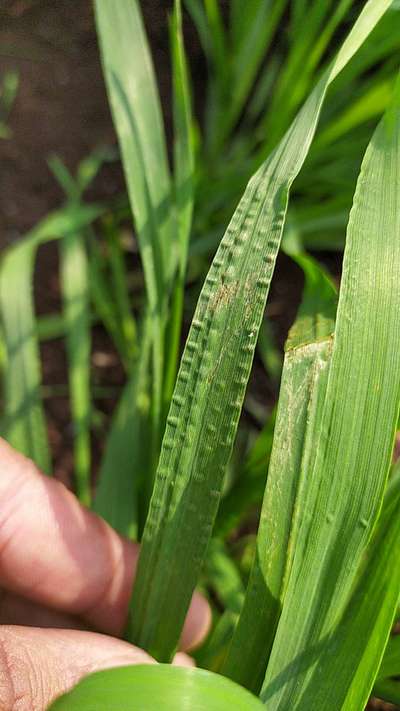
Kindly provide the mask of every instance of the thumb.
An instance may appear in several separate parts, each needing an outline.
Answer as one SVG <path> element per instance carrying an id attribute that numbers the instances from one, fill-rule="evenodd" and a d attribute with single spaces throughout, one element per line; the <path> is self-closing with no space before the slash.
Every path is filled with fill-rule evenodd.
<path id="1" fill-rule="evenodd" d="M 153 659 L 143 651 L 123 641 L 100 634 L 80 631 L 47 629 L 12 626 L 2 626 L 0 630 L 0 708 L 6 711 L 44 711 L 52 700 L 75 685 L 80 678 L 94 671 L 122 665 L 154 663 Z"/>

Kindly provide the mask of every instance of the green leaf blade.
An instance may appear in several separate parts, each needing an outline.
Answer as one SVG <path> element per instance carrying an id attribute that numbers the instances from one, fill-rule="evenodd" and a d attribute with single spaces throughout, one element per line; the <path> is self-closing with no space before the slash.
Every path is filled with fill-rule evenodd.
<path id="1" fill-rule="evenodd" d="M 232 682 L 216 674 L 204 670 L 165 665 L 153 665 L 149 664 L 117 668 L 95 673 L 86 677 L 71 691 L 61 697 L 50 706 L 49 711 L 109 711 L 114 708 L 129 711 L 157 711 L 161 708 L 165 711 L 185 711 L 189 708 L 198 711 L 232 711 L 262 711 L 263 706 L 256 697 Z"/>
<path id="2" fill-rule="evenodd" d="M 9 251 L 3 258 L 0 271 L 0 308 L 7 356 L 4 377 L 4 415 L 1 429 L 3 437 L 16 449 L 32 459 L 45 473 L 50 473 L 51 466 L 46 423 L 40 394 L 41 374 L 39 350 L 36 332 L 36 321 L 34 311 L 32 288 L 33 280 L 33 269 L 36 250 L 36 244 L 30 239 Z"/>
<path id="3" fill-rule="evenodd" d="M 397 472 L 395 479 L 388 488 L 382 512 L 358 572 L 357 582 L 343 613 L 333 631 L 313 653 L 318 659 L 318 667 L 315 672 L 315 678 L 313 702 L 316 707 L 326 709 L 334 707 L 343 711 L 358 711 L 366 706 L 393 622 L 397 606 L 400 583 L 400 570 L 398 564 L 400 549 L 400 520 L 398 516 L 398 508 L 400 501 L 400 479 Z M 396 688 L 396 681 L 379 679 L 374 688 L 374 695 L 378 696 Z"/>
<path id="4" fill-rule="evenodd" d="M 397 356 L 400 323 L 398 314 L 400 271 L 398 252 L 400 206 L 399 201 L 399 144 L 400 112 L 397 104 L 379 125 L 365 155 L 349 223 L 330 374 L 315 464 L 309 473 L 314 489 L 314 499 L 310 498 L 310 515 L 302 527 L 282 612 L 261 696 L 270 709 L 308 709 L 315 695 L 318 681 L 317 661 L 312 652 L 332 630 L 348 597 L 361 558 L 377 518 L 390 465 L 400 397 L 400 367 Z M 331 708 L 332 698 L 331 693 L 320 702 L 320 708 Z"/>
<path id="5" fill-rule="evenodd" d="M 130 632 L 133 641 L 148 650 L 160 660 L 168 660 L 173 654 L 210 537 L 219 501 L 225 469 L 231 452 L 258 334 L 283 229 L 290 185 L 301 168 L 310 146 L 328 85 L 357 50 L 390 2 L 386 1 L 368 3 L 329 71 L 319 83 L 277 148 L 250 181 L 217 252 L 201 293 L 183 357 L 167 423 L 154 490 L 144 534 L 132 604 L 135 611 Z M 231 394 L 225 406 L 221 395 L 225 392 Z"/>
<path id="6" fill-rule="evenodd" d="M 336 305 L 336 292 L 317 263 L 305 255 L 298 256 L 306 272 L 306 283 L 297 317 L 287 339 L 273 444 L 257 539 L 256 555 L 252 567 L 243 608 L 222 669 L 223 673 L 256 693 L 260 692 L 283 604 L 286 587 L 295 549 L 299 525 L 307 509 L 307 473 L 315 453 L 314 441 L 317 435 L 326 393 L 332 349 L 332 338 Z"/>
<path id="7" fill-rule="evenodd" d="M 90 431 L 91 400 L 90 385 L 90 348 L 91 350 L 88 269 L 86 248 L 82 234 L 69 233 L 60 241 L 60 277 L 64 306 L 64 313 L 66 328 L 66 342 L 68 359 L 71 411 L 74 428 L 74 466 L 76 482 L 76 490 L 79 498 L 87 506 L 91 501 L 91 454 Z"/>
<path id="8" fill-rule="evenodd" d="M 134 540 L 138 540 L 141 521 L 139 515 L 139 499 L 140 483 L 144 482 L 148 476 L 150 443 L 149 418 L 150 401 L 149 396 L 149 364 L 151 337 L 148 321 L 145 321 L 140 354 L 133 367 L 130 377 L 118 402 L 107 439 L 93 505 L 94 510 L 122 535 Z"/>
<path id="9" fill-rule="evenodd" d="M 173 210 L 171 180 L 168 164 L 163 123 L 157 88 L 150 53 L 138 0 L 123 4 L 117 0 L 96 0 L 95 4 L 97 29 L 99 38 L 104 72 L 114 123 L 117 132 L 144 274 L 147 297 L 153 326 L 153 426 L 156 433 L 154 450 L 158 450 L 161 426 L 164 364 L 164 337 L 167 303 L 178 259 L 178 248 Z"/>
<path id="10" fill-rule="evenodd" d="M 106 3 L 99 1 L 95 3 L 97 23 L 105 75 L 114 121 L 119 138 L 122 158 L 140 246 L 149 298 L 156 305 L 166 283 L 167 265 L 171 258 L 168 230 L 168 213 L 171 197 L 171 188 L 162 118 L 155 78 L 139 5 L 137 0 L 122 4 L 116 0 L 111 0 Z"/>
<path id="11" fill-rule="evenodd" d="M 41 374 L 37 336 L 37 322 L 35 317 L 32 293 L 33 270 L 38 246 L 46 242 L 75 232 L 88 225 L 102 214 L 103 208 L 94 204 L 80 206 L 71 210 L 69 206 L 53 212 L 48 215 L 16 245 L 4 251 L 0 269 L 0 307 L 7 358 L 4 375 L 4 416 L 2 424 L 3 436 L 17 449 L 33 459 L 44 472 L 50 473 L 50 457 L 47 436 L 47 432 L 40 395 Z"/>
<path id="12" fill-rule="evenodd" d="M 164 383 L 164 409 L 166 417 L 170 403 L 176 378 L 178 366 L 182 323 L 185 281 L 189 241 L 191 231 L 194 202 L 194 180 L 195 162 L 193 128 L 193 120 L 190 90 L 189 72 L 182 32 L 182 10 L 180 0 L 175 0 L 174 10 L 170 24 L 170 41 L 172 61 L 174 137 L 174 192 L 179 251 L 176 279 L 173 287 L 171 301 L 171 312 L 167 326 L 166 361 Z"/>

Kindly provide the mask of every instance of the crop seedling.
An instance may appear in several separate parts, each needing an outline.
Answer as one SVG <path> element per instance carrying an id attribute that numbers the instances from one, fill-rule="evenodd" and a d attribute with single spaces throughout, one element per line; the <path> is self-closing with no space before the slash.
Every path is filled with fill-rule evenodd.
<path id="1" fill-rule="evenodd" d="M 18 243 L 4 251 L 0 267 L 3 391 L 2 435 L 49 474 L 51 462 L 42 398 L 39 341 L 63 335 L 68 355 L 70 404 L 74 428 L 74 461 L 77 496 L 123 534 L 142 543 L 125 637 L 154 656 L 160 665 L 114 669 L 90 675 L 51 705 L 51 710 L 166 709 L 363 711 L 371 694 L 400 704 L 400 645 L 391 631 L 397 616 L 400 587 L 400 469 L 392 460 L 400 397 L 400 85 L 396 65 L 400 40 L 400 12 L 391 0 L 367 0 L 357 18 L 351 1 L 309 3 L 261 0 L 231 0 L 227 19 L 216 0 L 187 0 L 186 8 L 198 31 L 209 70 L 203 131 L 193 116 L 190 74 L 183 39 L 181 2 L 176 0 L 170 20 L 174 140 L 170 165 L 157 87 L 138 0 L 95 0 L 95 13 L 106 86 L 117 133 L 145 286 L 134 290 L 121 236 L 126 204 L 99 205 L 86 202 L 83 194 L 104 161 L 114 157 L 101 149 L 83 161 L 73 177 L 57 156 L 49 164 L 66 195 L 65 206 L 51 214 Z M 92 484 L 90 434 L 95 400 L 90 381 L 91 325 L 99 320 L 112 339 L 126 374 L 126 384 L 115 410 L 94 490 Z M 305 275 L 302 299 L 281 360 L 264 313 L 279 250 L 284 250 Z M 38 246 L 58 238 L 63 314 L 35 318 L 31 280 Z M 198 584 L 211 596 L 214 623 L 208 639 L 196 654 L 198 669 L 171 667 L 193 591 Z M 243 404 L 259 416 L 246 391 L 256 348 L 273 381 L 280 381 L 279 401 L 255 435 L 246 424 L 238 428 Z M 306 247 L 338 248 L 347 222 L 340 291 Z M 181 359 L 180 348 L 187 280 L 197 283 L 215 246 L 216 250 L 201 288 Z M 243 537 L 239 528 L 256 505 L 262 506 L 258 530 Z M 333 37 L 340 46 L 335 55 L 329 52 Z M 222 223 L 233 213 L 221 240 Z M 232 205 L 248 181 L 235 211 Z"/>
<path id="2" fill-rule="evenodd" d="M 19 81 L 19 77 L 17 73 L 13 71 L 10 71 L 5 73 L 2 78 L 0 92 L 0 139 L 6 139 L 10 138 L 12 134 L 8 124 L 8 118 L 14 104 L 18 90 Z"/>

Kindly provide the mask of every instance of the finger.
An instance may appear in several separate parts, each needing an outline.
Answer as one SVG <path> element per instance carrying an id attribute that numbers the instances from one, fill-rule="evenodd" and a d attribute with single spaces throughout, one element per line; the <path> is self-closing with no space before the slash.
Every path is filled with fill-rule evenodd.
<path id="1" fill-rule="evenodd" d="M 80 619 L 57 610 L 53 610 L 38 603 L 24 598 L 14 593 L 9 593 L 3 590 L 0 594 L 0 625 L 20 625 L 46 628 L 77 629 L 87 630 L 87 626 Z"/>
<path id="2" fill-rule="evenodd" d="M 68 630 L 56 630 L 7 626 L 0 629 L 0 708 L 9 711 L 18 709 L 18 711 L 44 711 L 50 702 L 76 684 L 81 677 L 98 670 L 131 664 L 155 663 L 146 653 L 122 641 L 103 635 L 94 633 Z"/>
<path id="3" fill-rule="evenodd" d="M 14 451 L 7 443 L 0 439 L 0 586 L 39 603 L 85 619 L 92 627 L 114 635 L 120 635 L 125 624 L 139 547 L 121 537 L 100 518 L 80 505 L 75 496 L 58 481 L 40 474 L 32 462 Z M 185 626 L 182 647 L 187 650 L 200 641 L 209 627 L 210 613 L 207 603 L 195 594 Z"/>
<path id="4" fill-rule="evenodd" d="M 87 626 L 78 618 L 60 611 L 54 610 L 15 594 L 0 590 L 0 625 L 19 625 L 46 628 L 73 629 L 87 630 Z M 206 635 L 211 622 L 211 613 L 208 605 L 202 596 L 195 593 L 192 603 L 191 611 L 186 620 L 181 639 L 180 649 L 189 650 L 196 646 Z M 175 658 L 183 666 L 193 666 L 193 659 L 182 653 L 178 653 Z"/>
<path id="5" fill-rule="evenodd" d="M 190 651 L 199 645 L 206 637 L 211 627 L 212 617 L 210 606 L 204 597 L 197 592 L 194 592 L 188 614 L 186 618 L 181 637 L 179 647 L 181 650 Z"/>
<path id="6" fill-rule="evenodd" d="M 193 658 L 192 658 L 183 652 L 178 652 L 175 656 L 172 663 L 175 666 L 191 667 L 192 668 L 196 666 L 195 662 L 194 662 Z"/>
<path id="7" fill-rule="evenodd" d="M 110 633 L 119 634 L 124 624 L 139 547 L 122 539 L 101 519 L 81 506 L 71 492 L 54 479 L 41 475 L 30 461 L 18 454 L 4 441 L 0 441 L 1 476 L 0 481 L 0 586 L 41 603 L 75 615 L 84 615 L 92 623 Z"/>

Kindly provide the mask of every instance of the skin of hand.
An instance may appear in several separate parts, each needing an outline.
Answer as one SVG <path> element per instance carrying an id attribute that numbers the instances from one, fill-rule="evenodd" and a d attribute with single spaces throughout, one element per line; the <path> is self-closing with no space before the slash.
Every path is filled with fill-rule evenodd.
<path id="1" fill-rule="evenodd" d="M 130 594 L 139 552 L 139 546 L 122 538 L 100 518 L 80 505 L 74 495 L 61 483 L 40 473 L 32 462 L 14 451 L 7 443 L 0 440 L 0 711 L 43 711 L 52 700 L 75 684 L 83 675 L 102 669 L 130 664 L 155 663 L 145 652 L 119 639 L 127 616 Z M 211 621 L 210 609 L 205 599 L 195 592 L 181 638 L 180 651 L 174 659 L 174 664 L 189 665 L 194 664 L 185 653 L 199 643 L 207 633 Z"/>

